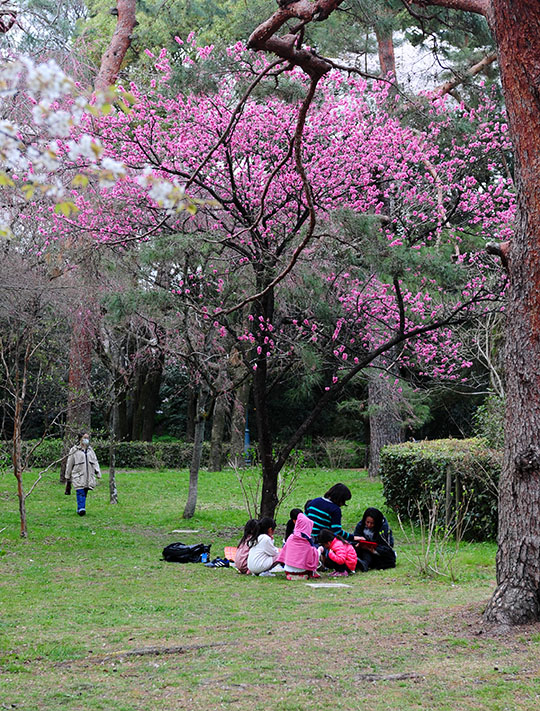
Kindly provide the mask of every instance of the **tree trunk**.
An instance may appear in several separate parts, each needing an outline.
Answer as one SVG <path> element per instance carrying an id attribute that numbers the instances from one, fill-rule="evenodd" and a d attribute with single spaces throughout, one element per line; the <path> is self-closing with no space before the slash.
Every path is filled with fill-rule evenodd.
<path id="1" fill-rule="evenodd" d="M 375 31 L 378 47 L 378 52 L 380 68 L 382 77 L 386 77 L 390 72 L 395 79 L 396 76 L 396 71 L 395 56 L 393 40 L 393 33 L 391 28 L 379 24 L 375 26 Z"/>
<path id="2" fill-rule="evenodd" d="M 17 481 L 17 489 L 19 505 L 20 521 L 20 535 L 23 539 L 28 537 L 26 509 L 25 501 L 26 497 L 24 492 L 23 481 L 22 477 L 24 468 L 22 460 L 22 438 L 21 434 L 22 416 L 23 400 L 17 391 L 16 396 L 14 419 L 14 425 L 12 455 L 13 470 Z"/>
<path id="3" fill-rule="evenodd" d="M 370 433 L 369 456 L 369 478 L 375 478 L 379 475 L 380 453 L 383 446 L 390 444 L 395 444 L 403 441 L 403 433 L 402 420 L 400 412 L 400 399 L 395 387 L 391 385 L 386 375 L 379 370 L 369 370 L 368 381 L 369 425 Z"/>
<path id="4" fill-rule="evenodd" d="M 215 400 L 212 424 L 211 443 L 209 461 L 209 471 L 213 472 L 222 470 L 223 451 L 223 440 L 225 428 L 227 408 L 227 395 L 220 395 Z"/>
<path id="5" fill-rule="evenodd" d="M 204 437 L 205 425 L 208 414 L 206 410 L 208 395 L 206 388 L 201 385 L 197 406 L 197 412 L 195 424 L 194 441 L 192 458 L 190 468 L 190 472 L 188 496 L 183 514 L 183 518 L 188 519 L 193 517 L 196 508 L 198 493 L 198 480 Z"/>
<path id="6" fill-rule="evenodd" d="M 109 431 L 110 435 L 109 448 L 109 503 L 114 504 L 118 504 L 118 497 L 115 472 L 116 454 L 116 433 L 118 426 L 118 411 L 117 394 L 115 391 L 113 394 L 114 401 L 112 407 Z"/>
<path id="7" fill-rule="evenodd" d="M 253 387 L 256 423 L 257 427 L 259 453 L 262 467 L 262 486 L 260 512 L 261 517 L 273 517 L 278 502 L 277 489 L 277 475 L 273 454 L 272 438 L 270 428 L 267 403 L 267 361 L 263 351 L 257 362 L 257 369 L 254 375 L 254 383 Z"/>
<path id="8" fill-rule="evenodd" d="M 125 441 L 129 440 L 130 428 L 128 414 L 127 394 L 124 388 L 120 394 L 119 392 L 117 405 L 118 407 L 118 415 L 117 428 L 115 432 L 115 438 L 119 441 Z"/>
<path id="9" fill-rule="evenodd" d="M 507 396 L 507 406 L 505 426 L 505 453 L 499 493 L 499 547 L 497 555 L 497 588 L 486 610 L 486 620 L 509 626 L 540 619 L 540 297 L 540 3 L 536 0 L 493 0 L 491 23 L 498 45 L 499 62 L 516 162 L 516 184 L 519 212 L 515 236 L 510 248 L 508 266 L 510 286 L 508 300 L 505 360 Z"/>
<path id="10" fill-rule="evenodd" d="M 188 390 L 187 412 L 186 419 L 186 441 L 193 442 L 195 437 L 196 407 L 197 401 L 197 393 L 191 387 Z"/>
<path id="11" fill-rule="evenodd" d="M 230 462 L 232 466 L 241 467 L 245 465 L 244 451 L 247 407 L 251 387 L 248 380 L 241 384 L 236 393 L 232 407 L 231 416 Z"/>
<path id="12" fill-rule="evenodd" d="M 146 404 L 143 415 L 141 429 L 141 440 L 151 442 L 154 434 L 156 414 L 160 400 L 160 391 L 163 369 L 163 359 L 155 359 L 153 366 L 148 373 L 143 387 L 142 394 Z"/>
<path id="13" fill-rule="evenodd" d="M 82 431 L 90 432 L 91 424 L 91 400 L 89 387 L 92 363 L 92 352 L 91 337 L 86 320 L 83 315 L 81 306 L 73 316 L 72 331 L 70 346 L 70 365 L 68 381 L 68 402 L 64 438 L 64 455 L 61 466 L 60 481 L 65 482 L 66 455 L 70 448 L 77 440 Z"/>
<path id="14" fill-rule="evenodd" d="M 133 30 L 136 24 L 136 15 L 135 17 L 136 4 L 135 0 L 117 0 L 116 14 L 118 18 L 116 27 L 108 48 L 102 57 L 100 69 L 96 78 L 94 86 L 96 90 L 106 90 L 115 83 L 126 53 L 131 43 L 131 38 Z"/>

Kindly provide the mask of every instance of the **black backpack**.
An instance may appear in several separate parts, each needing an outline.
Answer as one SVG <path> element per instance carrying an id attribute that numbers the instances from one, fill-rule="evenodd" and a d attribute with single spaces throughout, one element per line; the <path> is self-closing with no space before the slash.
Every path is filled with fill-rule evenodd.
<path id="1" fill-rule="evenodd" d="M 205 556 L 205 560 L 208 560 L 211 546 L 202 544 L 187 545 L 180 542 L 176 542 L 167 546 L 163 549 L 162 556 L 163 560 L 170 562 L 186 563 L 193 562 L 193 563 L 200 562 L 203 556 Z"/>

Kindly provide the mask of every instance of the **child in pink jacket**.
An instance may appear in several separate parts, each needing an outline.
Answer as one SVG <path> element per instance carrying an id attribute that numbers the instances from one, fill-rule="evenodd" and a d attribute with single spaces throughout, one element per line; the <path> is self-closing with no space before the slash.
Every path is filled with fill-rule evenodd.
<path id="1" fill-rule="evenodd" d="M 296 521 L 293 532 L 287 539 L 276 561 L 283 563 L 286 574 L 287 580 L 294 580 L 321 577 L 316 572 L 319 562 L 319 556 L 318 549 L 311 538 L 311 533 L 313 526 L 313 522 L 306 516 L 302 512 L 298 512 Z"/>
<path id="2" fill-rule="evenodd" d="M 337 537 L 333 532 L 328 529 L 320 529 L 318 536 L 318 540 L 321 545 L 322 564 L 326 567 L 331 568 L 334 572 L 329 575 L 336 576 L 346 576 L 355 572 L 357 561 L 357 554 L 355 548 L 350 544 Z"/>

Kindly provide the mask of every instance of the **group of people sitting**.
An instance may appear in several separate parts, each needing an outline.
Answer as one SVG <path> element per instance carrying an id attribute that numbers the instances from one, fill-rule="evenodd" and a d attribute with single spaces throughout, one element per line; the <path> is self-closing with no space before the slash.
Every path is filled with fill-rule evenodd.
<path id="1" fill-rule="evenodd" d="M 348 487 L 340 483 L 330 488 L 323 496 L 306 502 L 303 512 L 297 508 L 291 510 L 286 530 L 283 548 L 279 549 L 274 545 L 275 520 L 266 516 L 259 520 L 251 519 L 246 523 L 243 536 L 236 551 L 235 566 L 240 573 L 250 573 L 256 575 L 273 575 L 272 570 L 279 566 L 285 571 L 288 580 L 313 578 L 320 578 L 319 570 L 330 569 L 330 576 L 346 576 L 357 571 L 365 572 L 370 569 L 395 568 L 396 557 L 392 532 L 381 511 L 373 507 L 367 508 L 352 534 L 344 531 L 341 525 L 341 509 L 352 496 Z"/>

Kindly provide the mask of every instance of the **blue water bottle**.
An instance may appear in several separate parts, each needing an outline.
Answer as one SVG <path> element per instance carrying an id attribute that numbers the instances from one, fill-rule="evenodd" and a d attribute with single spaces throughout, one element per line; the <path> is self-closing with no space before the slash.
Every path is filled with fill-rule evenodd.
<path id="1" fill-rule="evenodd" d="M 208 554 L 209 553 L 205 552 L 201 554 L 201 561 L 202 563 L 206 563 L 208 560 Z"/>

